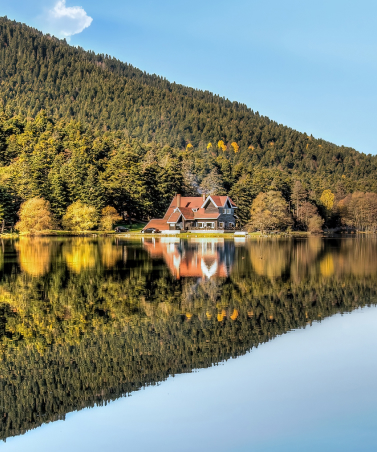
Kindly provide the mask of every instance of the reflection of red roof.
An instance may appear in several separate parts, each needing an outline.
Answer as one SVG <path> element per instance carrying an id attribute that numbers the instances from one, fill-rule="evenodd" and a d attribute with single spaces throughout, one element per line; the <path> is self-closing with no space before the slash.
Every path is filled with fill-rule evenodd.
<path id="1" fill-rule="evenodd" d="M 220 262 L 220 254 L 215 250 L 207 250 L 200 247 L 195 250 L 187 250 L 184 256 L 179 253 L 178 249 L 173 242 L 163 243 L 157 239 L 150 242 L 145 241 L 144 246 L 153 258 L 163 258 L 175 278 L 179 279 L 182 277 L 205 277 L 210 278 L 215 275 L 219 277 L 227 277 L 229 272 L 224 262 Z"/>

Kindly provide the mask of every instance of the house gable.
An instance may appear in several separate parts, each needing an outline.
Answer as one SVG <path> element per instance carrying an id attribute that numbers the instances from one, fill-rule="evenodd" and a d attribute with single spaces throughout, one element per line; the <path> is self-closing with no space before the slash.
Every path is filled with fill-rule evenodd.
<path id="1" fill-rule="evenodd" d="M 211 198 L 207 198 L 206 202 L 204 205 L 204 209 L 205 213 L 219 213 L 219 209 L 218 208 Z"/>

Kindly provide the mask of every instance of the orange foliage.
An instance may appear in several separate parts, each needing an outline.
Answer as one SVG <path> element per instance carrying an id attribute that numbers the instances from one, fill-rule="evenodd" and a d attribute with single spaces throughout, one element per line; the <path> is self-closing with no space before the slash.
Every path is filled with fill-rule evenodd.
<path id="1" fill-rule="evenodd" d="M 239 311 L 236 309 L 235 308 L 231 316 L 230 317 L 234 322 L 237 318 L 239 314 Z"/>

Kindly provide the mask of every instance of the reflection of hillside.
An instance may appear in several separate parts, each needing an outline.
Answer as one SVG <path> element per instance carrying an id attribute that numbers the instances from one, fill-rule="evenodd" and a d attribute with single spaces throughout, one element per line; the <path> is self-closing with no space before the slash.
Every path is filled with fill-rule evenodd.
<path id="1" fill-rule="evenodd" d="M 292 329 L 302 327 L 340 312 L 349 312 L 356 308 L 377 303 L 376 265 L 373 260 L 376 249 L 374 240 L 334 241 L 283 241 L 247 242 L 244 247 L 226 247 L 226 243 L 215 244 L 203 251 L 201 243 L 169 243 L 171 254 L 183 260 L 188 256 L 193 260 L 195 254 L 210 258 L 205 265 L 213 265 L 212 258 L 232 271 L 227 278 L 197 276 L 176 278 L 169 268 L 161 264 L 159 248 L 147 248 L 131 243 L 117 246 L 112 239 L 100 241 L 81 240 L 55 241 L 51 249 L 48 271 L 38 275 L 27 267 L 18 268 L 23 247 L 7 244 L 5 254 L 12 255 L 17 251 L 19 257 L 5 264 L 0 283 L 0 438 L 20 434 L 45 422 L 61 419 L 69 412 L 118 398 L 147 385 L 162 381 L 170 375 L 210 366 L 225 359 L 242 355 L 252 348 Z M 83 262 L 87 262 L 87 256 L 97 256 L 95 266 L 79 264 L 74 272 L 66 253 L 73 253 L 74 246 L 84 254 Z M 267 263 L 254 263 L 259 254 Z M 122 262 L 113 272 L 109 270 Z"/>
<path id="2" fill-rule="evenodd" d="M 200 277 L 209 279 L 214 276 L 223 277 L 229 276 L 234 257 L 234 246 L 233 242 L 226 242 L 222 239 L 193 239 L 189 241 L 185 241 L 171 238 L 165 239 L 144 239 L 143 243 L 144 247 L 153 258 L 163 258 L 166 264 L 174 277 L 178 279 L 186 277 Z"/>
<path id="3" fill-rule="evenodd" d="M 258 275 L 267 277 L 273 279 L 281 277 L 285 275 L 290 277 L 295 280 L 299 280 L 303 277 L 307 276 L 312 270 L 312 266 L 318 257 L 323 245 L 322 239 L 318 237 L 311 237 L 306 240 L 276 240 L 249 242 L 247 247 L 249 251 L 250 259 L 253 269 Z"/>

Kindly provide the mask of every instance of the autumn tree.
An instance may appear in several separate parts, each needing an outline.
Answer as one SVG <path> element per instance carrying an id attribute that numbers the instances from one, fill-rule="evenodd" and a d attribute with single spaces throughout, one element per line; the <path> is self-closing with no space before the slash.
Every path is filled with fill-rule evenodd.
<path id="1" fill-rule="evenodd" d="M 232 141 L 231 146 L 233 149 L 236 154 L 239 150 L 239 146 L 236 142 L 233 142 Z"/>
<path id="2" fill-rule="evenodd" d="M 322 231 L 323 226 L 324 222 L 323 218 L 318 214 L 315 214 L 309 218 L 307 225 L 307 230 L 312 233 L 321 233 Z"/>
<path id="3" fill-rule="evenodd" d="M 51 212 L 50 203 L 42 198 L 32 198 L 22 204 L 18 213 L 20 221 L 14 227 L 21 232 L 30 232 L 32 233 L 57 228 L 56 222 Z"/>
<path id="4" fill-rule="evenodd" d="M 304 187 L 301 182 L 296 180 L 293 185 L 292 189 L 291 200 L 292 204 L 295 208 L 295 213 L 294 211 L 295 216 L 298 221 L 301 221 L 302 217 L 302 213 L 301 208 L 303 202 L 306 201 L 308 195 L 307 191 Z"/>
<path id="5" fill-rule="evenodd" d="M 68 206 L 66 213 L 63 217 L 62 222 L 64 229 L 72 231 L 84 231 L 93 229 L 98 223 L 98 215 L 95 207 L 84 204 L 80 201 L 78 201 Z"/>
<path id="6" fill-rule="evenodd" d="M 375 232 L 377 229 L 377 195 L 373 193 L 356 192 L 348 195 L 338 203 L 338 211 L 340 214 L 342 225 L 359 230 Z"/>
<path id="7" fill-rule="evenodd" d="M 114 224 L 122 219 L 122 218 L 118 213 L 115 208 L 110 206 L 106 206 L 106 207 L 102 209 L 100 222 L 100 226 L 101 230 L 110 231 L 113 229 Z"/>
<path id="8" fill-rule="evenodd" d="M 292 218 L 288 211 L 288 204 L 280 192 L 272 190 L 266 193 L 260 193 L 255 199 L 252 204 L 251 209 L 249 227 L 250 230 L 256 230 L 265 231 L 277 229 L 281 230 L 285 229 L 293 224 Z"/>
<path id="9" fill-rule="evenodd" d="M 223 151 L 224 153 L 227 149 L 227 146 L 225 144 L 223 140 L 219 140 L 217 146 L 218 149 Z"/>
<path id="10" fill-rule="evenodd" d="M 329 189 L 325 189 L 327 190 L 324 190 L 320 198 L 320 202 L 324 209 L 327 217 L 328 216 L 329 217 L 333 211 L 335 196 Z"/>

